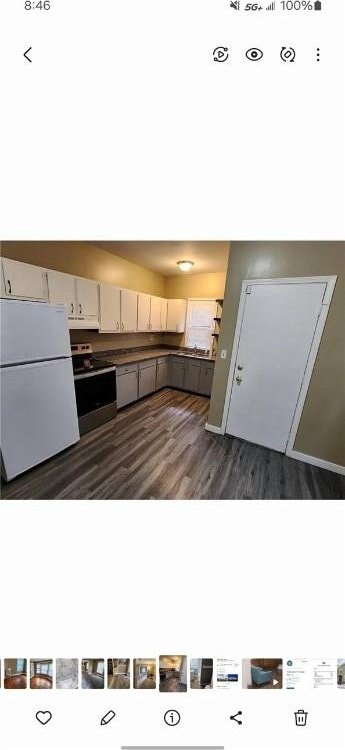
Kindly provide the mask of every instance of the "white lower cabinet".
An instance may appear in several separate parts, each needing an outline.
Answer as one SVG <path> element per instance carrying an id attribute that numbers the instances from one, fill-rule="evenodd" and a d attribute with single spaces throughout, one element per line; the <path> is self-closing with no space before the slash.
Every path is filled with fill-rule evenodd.
<path id="1" fill-rule="evenodd" d="M 201 366 L 200 362 L 196 362 L 190 359 L 185 359 L 185 367 L 184 388 L 185 390 L 197 393 L 199 392 L 199 387 Z"/>
<path id="2" fill-rule="evenodd" d="M 165 357 L 157 359 L 157 369 L 156 386 L 156 390 L 158 390 L 169 386 L 169 357 Z"/>
<path id="3" fill-rule="evenodd" d="M 203 362 L 201 366 L 199 386 L 199 393 L 203 395 L 211 396 L 213 378 L 214 374 L 214 364 L 212 363 Z"/>
<path id="4" fill-rule="evenodd" d="M 117 390 L 117 405 L 119 409 L 137 400 L 138 398 L 138 365 L 136 364 L 117 368 L 116 374 Z"/>
<path id="5" fill-rule="evenodd" d="M 154 392 L 156 389 L 156 360 L 151 360 L 147 362 L 139 363 L 139 398 L 143 397 L 149 394 Z"/>
<path id="6" fill-rule="evenodd" d="M 183 389 L 184 387 L 185 366 L 183 358 L 176 358 L 172 357 L 170 368 L 170 383 L 172 387 L 179 389 Z"/>

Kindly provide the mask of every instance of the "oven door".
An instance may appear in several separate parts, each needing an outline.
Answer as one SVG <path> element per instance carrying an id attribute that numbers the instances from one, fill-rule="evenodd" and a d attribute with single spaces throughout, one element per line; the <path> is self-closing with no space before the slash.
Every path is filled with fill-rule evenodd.
<path id="1" fill-rule="evenodd" d="M 79 374 L 74 376 L 78 417 L 84 416 L 105 406 L 116 403 L 117 398 L 116 383 L 116 367 L 98 371 Z"/>

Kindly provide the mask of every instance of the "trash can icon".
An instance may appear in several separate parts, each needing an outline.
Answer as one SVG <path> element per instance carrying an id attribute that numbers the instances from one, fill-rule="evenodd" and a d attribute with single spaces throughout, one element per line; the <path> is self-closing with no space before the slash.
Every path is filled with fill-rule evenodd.
<path id="1" fill-rule="evenodd" d="M 314 9 L 317 11 L 321 11 L 322 9 L 322 4 L 320 0 L 317 0 L 314 4 Z"/>
<path id="2" fill-rule="evenodd" d="M 307 722 L 308 712 L 307 712 L 303 710 L 298 710 L 295 714 L 295 720 L 296 726 L 306 726 Z"/>

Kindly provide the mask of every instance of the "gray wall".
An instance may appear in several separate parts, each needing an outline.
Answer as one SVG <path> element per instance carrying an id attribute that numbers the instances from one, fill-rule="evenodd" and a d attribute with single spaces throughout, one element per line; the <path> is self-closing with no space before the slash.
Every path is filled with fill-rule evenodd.
<path id="1" fill-rule="evenodd" d="M 345 242 L 232 242 L 226 285 L 222 325 L 218 351 L 228 349 L 228 356 L 226 360 L 217 359 L 208 422 L 216 426 L 221 426 L 232 349 L 242 282 L 244 279 L 338 275 L 337 282 L 315 365 L 294 446 L 295 450 L 340 465 L 345 465 L 345 389 L 344 385 L 345 373 Z"/>

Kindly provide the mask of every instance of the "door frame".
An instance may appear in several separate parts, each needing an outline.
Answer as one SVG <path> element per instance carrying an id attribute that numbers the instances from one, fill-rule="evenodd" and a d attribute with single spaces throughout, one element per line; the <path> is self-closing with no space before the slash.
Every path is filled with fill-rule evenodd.
<path id="1" fill-rule="evenodd" d="M 337 279 L 337 275 L 330 276 L 293 277 L 283 278 L 261 279 L 247 279 L 242 282 L 241 292 L 231 358 L 221 427 L 220 431 L 224 436 L 228 419 L 232 390 L 234 382 L 235 369 L 245 307 L 245 300 L 248 286 L 255 285 L 325 283 L 326 287 L 310 350 L 304 375 L 296 406 L 285 453 L 293 457 L 294 453 L 293 448 L 309 386 L 322 336 Z"/>

